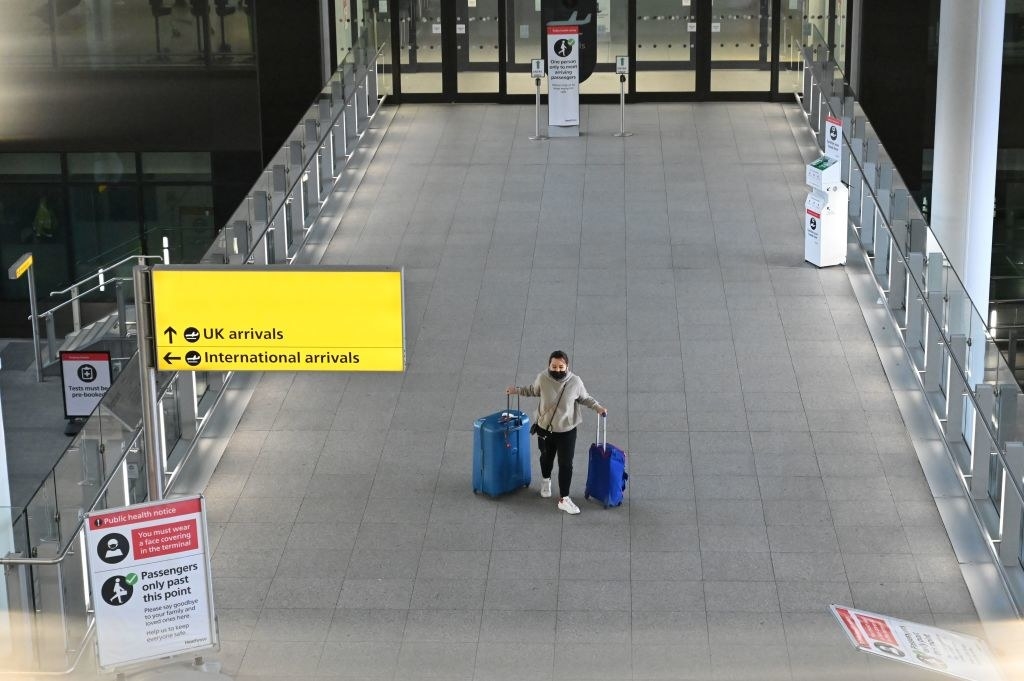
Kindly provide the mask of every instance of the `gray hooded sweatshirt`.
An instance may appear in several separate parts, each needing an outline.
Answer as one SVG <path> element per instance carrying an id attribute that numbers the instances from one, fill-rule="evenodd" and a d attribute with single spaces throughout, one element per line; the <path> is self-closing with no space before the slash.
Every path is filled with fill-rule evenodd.
<path id="1" fill-rule="evenodd" d="M 545 371 L 539 374 L 532 385 L 517 387 L 518 394 L 523 396 L 540 397 L 538 408 L 533 414 L 533 420 L 539 427 L 552 432 L 567 432 L 580 425 L 583 419 L 581 405 L 588 407 L 596 411 L 602 408 L 595 398 L 589 395 L 581 378 L 570 371 L 563 380 L 556 380 Z"/>

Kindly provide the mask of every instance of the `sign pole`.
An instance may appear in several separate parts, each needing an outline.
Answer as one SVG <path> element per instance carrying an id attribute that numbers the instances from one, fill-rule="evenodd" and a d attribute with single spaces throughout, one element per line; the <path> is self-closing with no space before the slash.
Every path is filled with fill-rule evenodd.
<path id="1" fill-rule="evenodd" d="M 620 131 L 614 134 L 615 137 L 625 137 L 632 136 L 632 132 L 627 132 L 624 128 L 625 106 L 625 85 L 629 67 L 628 56 L 616 56 L 616 71 L 619 76 L 620 84 Z"/>
<path id="2" fill-rule="evenodd" d="M 149 275 L 150 267 L 138 266 L 133 269 L 133 276 L 137 321 L 137 330 L 144 439 L 147 475 L 148 501 L 158 501 L 163 499 L 163 489 L 165 474 L 165 441 L 160 432 L 160 407 L 157 397 L 152 328 L 152 309 L 151 288 Z"/>
<path id="3" fill-rule="evenodd" d="M 41 347 L 38 329 L 38 308 L 33 266 L 34 262 L 32 252 L 24 253 L 9 269 L 8 274 L 10 280 L 15 280 L 27 273 L 33 345 L 35 360 L 37 382 L 44 382 Z"/>
<path id="4" fill-rule="evenodd" d="M 541 81 L 545 72 L 544 59 L 533 59 L 531 62 L 531 71 L 534 78 L 536 87 L 535 106 L 535 134 L 529 137 L 530 140 L 549 140 L 548 136 L 540 134 L 541 85 Z"/>

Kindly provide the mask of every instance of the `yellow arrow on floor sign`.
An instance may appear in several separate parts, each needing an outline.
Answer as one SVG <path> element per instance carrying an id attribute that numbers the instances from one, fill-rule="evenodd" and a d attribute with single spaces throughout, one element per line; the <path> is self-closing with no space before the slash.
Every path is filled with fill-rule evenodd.
<path id="1" fill-rule="evenodd" d="M 282 267 L 154 266 L 151 271 L 156 369 L 161 370 L 207 371 L 404 371 L 405 365 L 403 273 L 401 269 L 308 268 Z"/>

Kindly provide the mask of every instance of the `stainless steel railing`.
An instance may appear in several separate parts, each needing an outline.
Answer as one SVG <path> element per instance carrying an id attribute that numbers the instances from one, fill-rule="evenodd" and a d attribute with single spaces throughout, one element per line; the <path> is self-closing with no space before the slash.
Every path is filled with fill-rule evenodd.
<path id="1" fill-rule="evenodd" d="M 843 178 L 850 188 L 849 218 L 881 298 L 893 320 L 949 451 L 952 464 L 975 513 L 1004 584 L 1019 613 L 1024 605 L 1024 550 L 1022 546 L 1024 504 L 1024 395 L 989 329 L 986 318 L 977 310 L 941 247 L 849 89 L 824 40 L 813 29 L 804 50 L 805 74 L 801 105 L 823 149 L 826 115 L 843 120 Z"/>

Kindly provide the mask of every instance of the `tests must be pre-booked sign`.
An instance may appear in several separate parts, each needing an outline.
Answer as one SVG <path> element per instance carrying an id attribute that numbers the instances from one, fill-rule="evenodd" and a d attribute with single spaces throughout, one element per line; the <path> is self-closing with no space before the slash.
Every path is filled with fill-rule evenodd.
<path id="1" fill-rule="evenodd" d="M 111 385 L 111 361 L 109 352 L 71 352 L 61 351 L 60 356 L 65 418 L 89 417 L 104 396 Z"/>
<path id="2" fill-rule="evenodd" d="M 154 659 L 217 647 L 217 640 L 208 557 L 204 499 L 200 495 L 87 514 L 86 545 L 90 587 L 94 603 L 99 664 L 103 671 Z"/>

